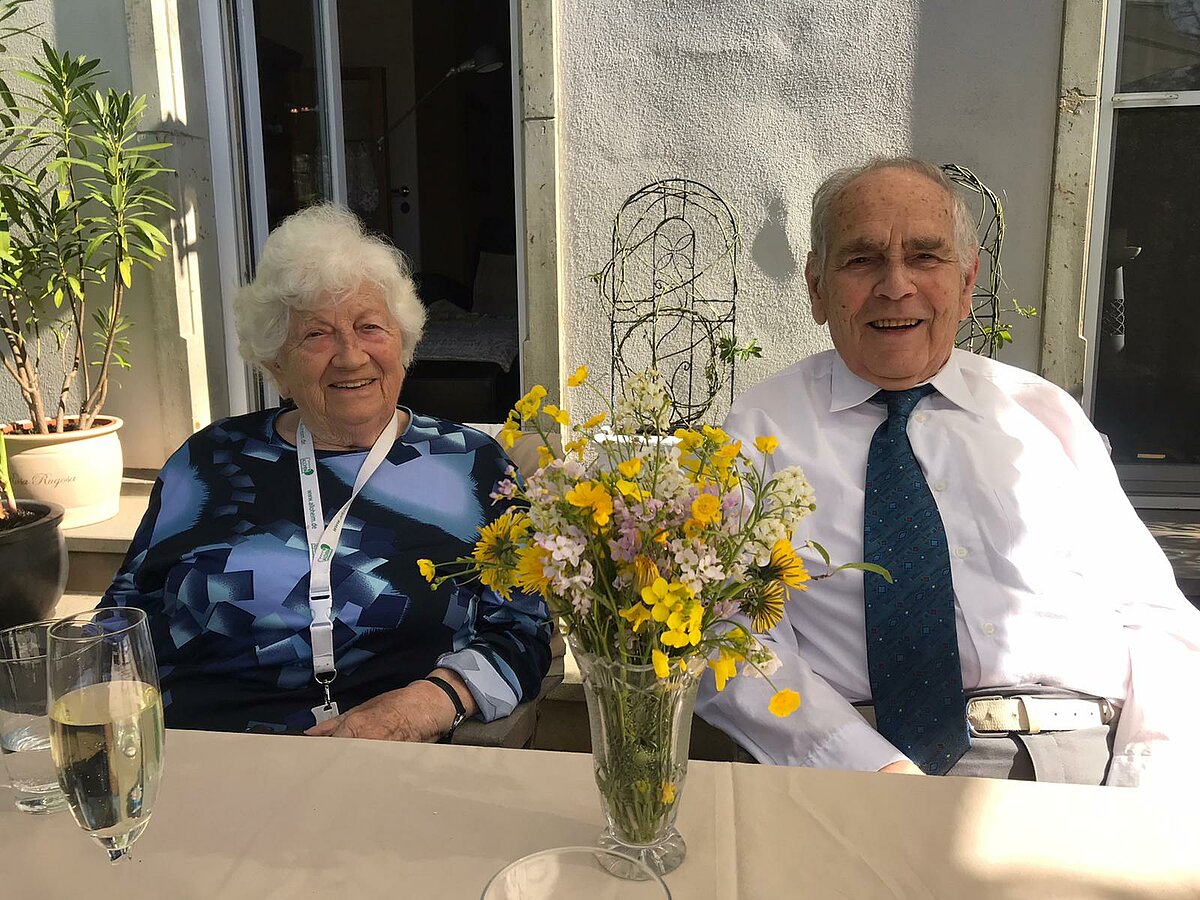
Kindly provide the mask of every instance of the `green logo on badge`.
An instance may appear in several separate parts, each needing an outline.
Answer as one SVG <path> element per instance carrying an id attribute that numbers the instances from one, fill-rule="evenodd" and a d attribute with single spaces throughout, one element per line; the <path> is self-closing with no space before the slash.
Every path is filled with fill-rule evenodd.
<path id="1" fill-rule="evenodd" d="M 301 459 L 300 464 L 302 473 L 305 475 L 312 475 L 314 472 L 310 458 L 305 457 Z"/>
<path id="2" fill-rule="evenodd" d="M 332 548 L 327 544 L 323 543 L 319 545 L 319 550 L 318 559 L 321 561 L 325 561 L 329 559 L 332 553 Z"/>

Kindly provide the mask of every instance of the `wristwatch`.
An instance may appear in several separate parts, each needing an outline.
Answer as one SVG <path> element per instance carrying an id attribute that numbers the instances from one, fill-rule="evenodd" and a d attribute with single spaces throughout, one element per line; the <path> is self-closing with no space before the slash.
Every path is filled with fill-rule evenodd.
<path id="1" fill-rule="evenodd" d="M 438 743 L 449 743 L 456 729 L 467 717 L 466 710 L 456 690 L 445 680 L 438 676 L 430 675 L 422 679 L 439 687 L 445 692 L 452 702 L 456 711 L 455 716 L 449 728 L 439 739 Z"/>

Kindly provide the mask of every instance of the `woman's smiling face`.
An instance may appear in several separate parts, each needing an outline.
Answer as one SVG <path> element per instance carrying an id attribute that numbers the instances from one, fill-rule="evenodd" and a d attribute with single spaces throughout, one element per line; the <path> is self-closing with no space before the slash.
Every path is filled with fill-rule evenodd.
<path id="1" fill-rule="evenodd" d="M 347 447 L 370 447 L 395 412 L 405 372 L 401 359 L 403 347 L 400 330 L 378 288 L 364 284 L 341 302 L 310 310 L 292 310 L 287 338 L 274 363 L 268 366 L 282 394 L 294 401 L 306 426 L 319 443 Z"/>

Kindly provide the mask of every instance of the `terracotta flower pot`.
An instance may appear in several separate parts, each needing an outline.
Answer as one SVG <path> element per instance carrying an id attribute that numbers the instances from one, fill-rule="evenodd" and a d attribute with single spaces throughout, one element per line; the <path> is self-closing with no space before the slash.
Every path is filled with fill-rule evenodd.
<path id="1" fill-rule="evenodd" d="M 67 580 L 68 560 L 65 542 L 59 526 L 65 513 L 60 505 L 46 502 L 19 500 L 18 507 L 39 514 L 38 518 L 0 531 L 0 630 L 45 619 L 61 597 Z"/>
<path id="2" fill-rule="evenodd" d="M 119 417 L 98 417 L 96 426 L 86 430 L 49 434 L 8 434 L 5 438 L 14 493 L 18 499 L 35 500 L 57 504 L 65 510 L 61 527 L 70 528 L 95 523 L 115 516 L 118 511 L 123 470 L 123 457 L 117 431 L 124 423 Z"/>

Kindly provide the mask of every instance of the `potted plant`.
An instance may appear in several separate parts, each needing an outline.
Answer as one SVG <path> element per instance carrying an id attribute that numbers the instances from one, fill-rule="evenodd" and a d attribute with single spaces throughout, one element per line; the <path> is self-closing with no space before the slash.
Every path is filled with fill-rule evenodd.
<path id="1" fill-rule="evenodd" d="M 137 265 L 148 267 L 165 255 L 169 241 L 153 221 L 156 214 L 174 207 L 157 185 L 167 172 L 155 154 L 170 145 L 145 141 L 137 131 L 145 110 L 145 99 L 122 91 L 96 89 L 100 61 L 59 51 L 42 39 L 27 68 L 0 80 L 0 325 L 5 341 L 2 365 L 21 393 L 29 418 L 6 424 L 12 486 L 18 497 L 56 502 L 65 507 L 64 528 L 101 520 L 117 513 L 123 461 L 117 433 L 121 420 L 102 414 L 113 366 L 128 368 L 129 322 L 122 308 Z M 0 47 L 38 28 L 4 26 L 27 0 L 0 0 Z"/>
<path id="2" fill-rule="evenodd" d="M 0 433 L 0 630 L 45 619 L 62 594 L 66 582 L 68 561 L 65 543 L 59 527 L 64 513 L 60 506 L 49 502 L 13 499 L 4 438 Z"/>

